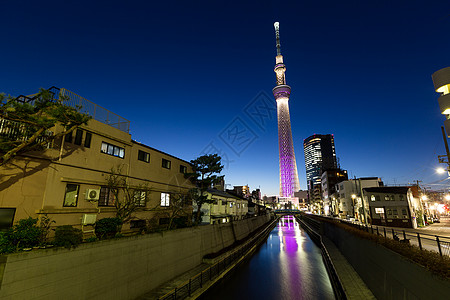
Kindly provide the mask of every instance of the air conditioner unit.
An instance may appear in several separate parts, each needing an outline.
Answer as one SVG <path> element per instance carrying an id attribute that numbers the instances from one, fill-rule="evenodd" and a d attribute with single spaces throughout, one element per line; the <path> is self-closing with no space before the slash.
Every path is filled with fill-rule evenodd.
<path id="1" fill-rule="evenodd" d="M 85 197 L 86 195 L 86 200 L 92 201 L 93 200 L 99 200 L 100 192 L 100 190 L 98 189 L 87 189 L 86 192 Z"/>
<path id="2" fill-rule="evenodd" d="M 93 225 L 96 221 L 97 215 L 95 214 L 84 214 L 82 218 L 82 225 Z"/>

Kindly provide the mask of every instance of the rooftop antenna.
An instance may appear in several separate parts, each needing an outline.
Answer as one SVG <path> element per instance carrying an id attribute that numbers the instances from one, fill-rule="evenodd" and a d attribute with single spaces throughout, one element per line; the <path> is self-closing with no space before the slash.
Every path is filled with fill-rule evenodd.
<path id="1" fill-rule="evenodd" d="M 280 55 L 281 55 L 280 36 L 279 38 L 279 22 L 275 22 L 274 25 L 276 36 L 276 42 L 277 52 L 277 56 Z"/>

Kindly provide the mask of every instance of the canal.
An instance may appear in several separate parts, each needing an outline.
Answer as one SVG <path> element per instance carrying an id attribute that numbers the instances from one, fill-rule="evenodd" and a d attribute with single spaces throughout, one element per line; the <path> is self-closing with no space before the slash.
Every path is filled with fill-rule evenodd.
<path id="1" fill-rule="evenodd" d="M 280 219 L 277 225 L 270 234 L 265 244 L 261 245 L 252 257 L 248 258 L 239 265 L 224 278 L 204 294 L 200 299 L 303 299 L 335 299 L 331 284 L 319 249 L 292 216 L 285 216 Z"/>

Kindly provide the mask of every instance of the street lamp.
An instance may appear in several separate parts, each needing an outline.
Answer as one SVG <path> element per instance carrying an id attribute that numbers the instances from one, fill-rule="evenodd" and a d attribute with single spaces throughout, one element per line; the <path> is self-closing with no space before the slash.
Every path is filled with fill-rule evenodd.
<path id="1" fill-rule="evenodd" d="M 356 194 L 352 194 L 351 196 L 352 200 L 352 207 L 353 217 L 356 218 L 355 213 L 355 204 Z"/>

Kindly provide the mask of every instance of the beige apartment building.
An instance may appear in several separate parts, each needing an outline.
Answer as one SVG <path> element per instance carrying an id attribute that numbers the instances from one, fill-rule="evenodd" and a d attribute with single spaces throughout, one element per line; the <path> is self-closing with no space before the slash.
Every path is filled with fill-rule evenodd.
<path id="1" fill-rule="evenodd" d="M 202 224 L 216 224 L 227 223 L 236 220 L 240 220 L 246 218 L 248 211 L 248 200 L 241 198 L 218 189 L 213 189 L 211 188 L 207 190 L 207 197 L 210 203 L 205 203 L 201 206 L 202 216 Z M 197 207 L 194 203 L 193 210 L 197 212 Z"/>
<path id="2" fill-rule="evenodd" d="M 184 160 L 132 140 L 129 130 L 129 121 L 83 98 L 62 88 L 59 93 L 67 95 L 76 103 L 81 103 L 93 117 L 86 126 L 82 126 L 71 135 L 56 141 L 43 152 L 31 153 L 17 157 L 10 163 L 0 168 L 0 228 L 4 229 L 21 219 L 29 217 L 38 217 L 46 214 L 59 225 L 73 225 L 87 233 L 92 231 L 94 222 L 102 218 L 115 216 L 114 197 L 107 185 L 107 179 L 112 170 L 119 171 L 126 179 L 127 184 L 133 192 L 139 208 L 130 221 L 122 226 L 124 232 L 143 226 L 148 220 L 169 215 L 171 207 L 171 194 L 185 194 L 194 186 L 184 177 L 184 173 L 192 171 L 190 164 Z M 55 134 L 63 129 L 59 126 L 50 130 Z M 192 205 L 185 209 L 187 213 L 192 214 Z"/>

